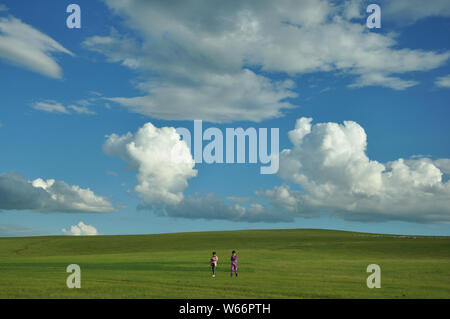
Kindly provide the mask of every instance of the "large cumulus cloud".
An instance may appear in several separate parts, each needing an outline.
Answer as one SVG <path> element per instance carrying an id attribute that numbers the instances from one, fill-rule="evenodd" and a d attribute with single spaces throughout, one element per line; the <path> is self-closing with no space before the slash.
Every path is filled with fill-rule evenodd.
<path id="1" fill-rule="evenodd" d="M 112 156 L 118 156 L 128 163 L 130 167 L 138 171 L 137 175 L 138 185 L 134 188 L 143 201 L 148 204 L 178 204 L 183 198 L 183 193 L 188 185 L 188 180 L 197 175 L 197 171 L 194 169 L 195 163 L 185 142 L 181 140 L 174 127 L 167 127 L 157 128 L 151 123 L 147 123 L 136 132 L 136 134 L 129 133 L 122 135 L 113 134 L 108 137 L 103 147 L 105 154 Z"/>
<path id="2" fill-rule="evenodd" d="M 301 118 L 297 121 L 295 129 L 289 132 L 289 137 L 294 146 L 290 149 L 283 150 L 280 155 L 280 177 L 299 186 L 294 189 L 286 184 L 264 192 L 273 205 L 299 216 L 312 217 L 324 213 L 336 214 L 346 219 L 368 220 L 394 220 L 430 222 L 450 222 L 450 181 L 444 182 L 443 175 L 447 170 L 448 159 L 433 160 L 426 158 L 416 157 L 409 159 L 398 159 L 392 162 L 384 163 L 369 159 L 366 153 L 367 145 L 367 137 L 363 128 L 356 122 L 346 120 L 343 124 L 333 123 L 324 123 L 312 124 L 312 118 Z"/>

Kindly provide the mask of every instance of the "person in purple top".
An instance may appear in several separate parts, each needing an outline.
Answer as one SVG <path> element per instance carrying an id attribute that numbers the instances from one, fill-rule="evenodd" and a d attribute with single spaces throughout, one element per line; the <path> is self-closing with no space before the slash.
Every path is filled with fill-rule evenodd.
<path id="1" fill-rule="evenodd" d="M 231 261 L 231 278 L 233 275 L 233 271 L 234 271 L 237 278 L 238 274 L 238 257 L 236 253 L 237 252 L 233 250 L 232 252 Z"/>

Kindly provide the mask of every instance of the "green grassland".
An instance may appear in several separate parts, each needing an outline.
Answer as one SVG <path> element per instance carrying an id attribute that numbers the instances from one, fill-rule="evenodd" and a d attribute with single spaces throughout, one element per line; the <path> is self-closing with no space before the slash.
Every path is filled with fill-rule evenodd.
<path id="1" fill-rule="evenodd" d="M 0 298 L 450 298 L 450 237 L 437 237 L 374 235 L 337 231 L 300 229 L 296 230 L 259 230 L 120 236 L 71 237 L 65 236 L 14 238 L 0 238 Z M 373 263 L 381 266 L 381 289 L 369 289 L 366 285 L 366 266 Z M 81 268 L 81 289 L 69 289 L 66 285 L 66 267 L 70 264 L 78 264 Z M 239 278 L 230 278 L 229 258 L 233 248 L 239 252 Z M 219 261 L 216 277 L 212 279 L 208 262 L 213 249 L 218 253 Z"/>

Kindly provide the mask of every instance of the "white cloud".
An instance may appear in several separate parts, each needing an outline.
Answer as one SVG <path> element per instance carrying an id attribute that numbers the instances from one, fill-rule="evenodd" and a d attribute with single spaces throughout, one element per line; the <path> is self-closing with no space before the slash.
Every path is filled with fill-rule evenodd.
<path id="1" fill-rule="evenodd" d="M 156 128 L 152 123 L 147 123 L 134 134 L 130 133 L 120 136 L 115 134 L 109 135 L 103 147 L 103 151 L 110 156 L 118 156 L 128 163 L 130 167 L 138 171 L 137 175 L 138 183 L 135 190 L 146 204 L 178 204 L 184 197 L 183 193 L 188 185 L 188 179 L 196 176 L 198 172 L 194 169 L 195 163 L 185 142 L 180 140 L 180 136 L 176 132 L 175 128 L 171 127 Z"/>
<path id="2" fill-rule="evenodd" d="M 291 104 L 281 101 L 283 98 L 296 96 L 287 89 L 291 86 L 290 82 L 279 83 L 275 85 L 268 79 L 257 75 L 249 70 L 244 70 L 236 74 L 215 75 L 211 74 L 202 87 L 187 85 L 179 83 L 169 83 L 149 88 L 150 95 L 130 98 L 109 98 L 108 100 L 118 103 L 129 108 L 134 112 L 156 118 L 172 120 L 194 120 L 200 118 L 205 121 L 216 122 L 230 122 L 236 119 L 254 121 L 258 122 L 268 118 L 278 117 L 282 115 L 280 109 L 291 108 Z"/>
<path id="3" fill-rule="evenodd" d="M 435 166 L 439 168 L 443 174 L 450 174 L 450 159 L 444 158 L 433 160 L 427 157 L 423 156 L 416 156 L 418 157 L 413 157 L 419 159 L 420 159 L 425 162 L 430 163 Z"/>
<path id="4" fill-rule="evenodd" d="M 381 1 L 382 15 L 399 22 L 409 24 L 428 17 L 438 16 L 445 17 L 450 17 L 450 2 L 446 0 L 429 0 L 425 1 L 421 0 L 396 0 L 394 1 L 388 0 Z"/>
<path id="5" fill-rule="evenodd" d="M 285 185 L 263 192 L 273 205 L 300 216 L 312 217 L 322 213 L 336 214 L 346 219 L 367 220 L 394 220 L 432 222 L 450 222 L 450 181 L 443 182 L 442 176 L 448 169 L 449 158 L 435 161 L 425 158 L 398 159 L 384 164 L 374 160 L 370 160 L 366 154 L 367 138 L 365 131 L 358 123 L 346 120 L 343 124 L 333 123 L 322 123 L 311 125 L 311 118 L 301 118 L 289 135 L 294 147 L 281 151 L 279 175 L 284 179 L 298 185 L 296 191 Z"/>
<path id="6" fill-rule="evenodd" d="M 31 105 L 34 109 L 46 112 L 53 113 L 67 114 L 71 114 L 70 110 L 78 114 L 93 115 L 97 114 L 95 112 L 88 109 L 87 106 L 81 106 L 71 105 L 65 106 L 58 102 L 50 100 L 46 100 L 48 101 L 42 101 L 34 103 Z"/>
<path id="7" fill-rule="evenodd" d="M 293 222 L 293 216 L 283 212 L 273 211 L 258 203 L 253 202 L 246 206 L 236 203 L 229 203 L 225 201 L 218 195 L 212 193 L 202 196 L 198 194 L 184 198 L 181 202 L 174 205 L 168 205 L 163 209 L 158 210 L 159 214 L 165 216 L 186 218 L 195 219 L 207 219 L 226 220 L 238 222 Z"/>
<path id="8" fill-rule="evenodd" d="M 441 159 L 438 159 L 434 161 L 433 160 L 433 164 L 437 166 L 444 174 L 450 174 L 450 159 L 446 159 L 445 158 Z"/>
<path id="9" fill-rule="evenodd" d="M 439 87 L 448 88 L 450 88 L 450 75 L 445 76 L 439 77 L 438 77 L 435 82 L 435 85 Z"/>
<path id="10" fill-rule="evenodd" d="M 82 106 L 70 105 L 66 108 L 73 110 L 75 113 L 89 115 L 93 115 L 97 114 L 95 112 L 90 110 L 85 106 Z"/>
<path id="11" fill-rule="evenodd" d="M 155 82 L 153 78 L 138 85 L 145 95 L 136 97 L 116 97 L 106 99 L 127 107 L 134 112 L 157 118 L 173 120 L 201 119 L 206 121 L 217 122 L 229 122 L 235 119 L 257 121 L 282 115 L 281 109 L 294 107 L 283 99 L 298 96 L 291 90 L 294 84 L 290 81 L 280 81 L 274 82 L 247 69 L 243 69 L 239 66 L 233 66 L 229 69 L 215 70 L 221 66 L 212 61 L 204 65 L 199 61 L 180 60 L 176 57 L 172 57 L 174 61 L 157 62 L 152 60 L 160 57 L 141 56 L 146 49 L 138 46 L 135 42 L 113 33 L 111 36 L 103 37 L 96 36 L 85 40 L 84 45 L 92 50 L 104 53 L 110 62 L 119 62 L 126 66 L 139 70 L 145 73 L 155 68 L 164 75 Z M 162 52 L 155 55 L 166 55 Z M 172 59 L 168 55 L 165 60 Z"/>
<path id="12" fill-rule="evenodd" d="M 67 235 L 78 236 L 87 236 L 100 235 L 95 227 L 91 225 L 86 225 L 81 221 L 76 225 L 72 225 L 68 231 L 64 227 L 62 230 L 63 234 Z"/>
<path id="13" fill-rule="evenodd" d="M 45 180 L 38 178 L 33 181 L 29 181 L 22 175 L 18 173 L 11 173 L 9 174 L 0 174 L 0 210 L 30 210 L 40 212 L 86 212 L 101 213 L 110 212 L 114 210 L 113 206 L 106 198 L 96 195 L 89 189 L 84 189 L 77 186 L 71 186 L 61 181 L 56 181 L 52 179 Z"/>
<path id="14" fill-rule="evenodd" d="M 357 79 L 356 79 L 355 83 L 351 84 L 350 87 L 357 87 L 372 86 L 376 85 L 379 86 L 386 87 L 398 90 L 403 90 L 416 85 L 419 83 L 416 81 L 408 80 L 404 80 L 400 78 L 396 77 L 392 77 L 376 73 L 372 74 L 366 74 L 362 75 Z"/>
<path id="15" fill-rule="evenodd" d="M 62 53 L 72 55 L 72 53 L 50 37 L 29 25 L 24 23 L 15 17 L 10 16 L 0 18 L 0 58 L 1 58 L 13 64 L 17 65 L 53 78 L 62 78 L 62 73 L 61 68 L 50 53 Z"/>
<path id="16" fill-rule="evenodd" d="M 105 55 L 108 61 L 121 64 L 139 72 L 138 88 L 142 91 L 142 95 L 131 97 L 114 97 L 110 99 L 138 113 L 161 119 L 200 119 L 216 122 L 227 122 L 235 120 L 245 120 L 258 121 L 279 116 L 288 108 L 292 107 L 287 98 L 296 96 L 295 87 L 289 80 L 306 73 L 319 72 L 333 72 L 351 74 L 355 79 L 351 85 L 357 87 L 372 85 L 382 86 L 402 90 L 417 84 L 414 79 L 404 79 L 402 75 L 418 71 L 426 71 L 443 65 L 450 56 L 450 52 L 437 52 L 399 48 L 394 34 L 382 34 L 369 31 L 363 22 L 350 20 L 365 14 L 364 8 L 359 1 L 347 2 L 341 5 L 323 0 L 283 1 L 226 1 L 219 4 L 206 1 L 192 3 L 176 2 L 176 11 L 173 5 L 156 1 L 131 1 L 106 0 L 113 12 L 123 17 L 126 25 L 133 30 L 136 37 L 120 34 L 114 30 L 107 36 L 94 36 L 85 40 L 84 45 L 91 50 Z M 281 81 L 275 82 L 268 78 L 273 74 L 277 74 Z"/>
<path id="17" fill-rule="evenodd" d="M 6 5 L 0 3 L 0 12 L 4 11 L 8 11 L 8 7 L 7 9 Z"/>
<path id="18" fill-rule="evenodd" d="M 37 102 L 33 104 L 32 105 L 33 108 L 37 110 L 43 111 L 51 113 L 60 113 L 67 114 L 71 113 L 67 110 L 67 108 L 61 104 L 54 101 L 46 101 L 44 102 Z"/>

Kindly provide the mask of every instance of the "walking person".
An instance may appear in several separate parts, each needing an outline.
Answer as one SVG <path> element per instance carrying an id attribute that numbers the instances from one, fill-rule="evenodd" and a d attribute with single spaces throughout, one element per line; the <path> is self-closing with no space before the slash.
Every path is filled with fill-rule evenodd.
<path id="1" fill-rule="evenodd" d="M 212 277 L 215 277 L 215 273 L 217 265 L 218 259 L 218 255 L 217 257 L 216 252 L 212 252 L 212 256 L 209 262 L 210 262 L 212 271 Z"/>
<path id="2" fill-rule="evenodd" d="M 238 257 L 236 253 L 237 252 L 233 250 L 232 252 L 231 261 L 231 278 L 233 275 L 233 271 L 235 274 L 237 278 L 238 275 Z"/>

